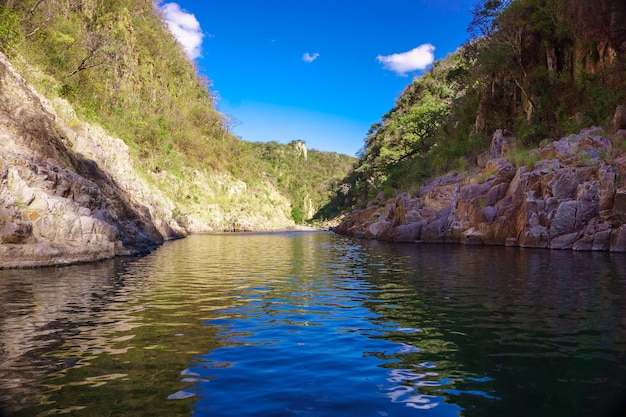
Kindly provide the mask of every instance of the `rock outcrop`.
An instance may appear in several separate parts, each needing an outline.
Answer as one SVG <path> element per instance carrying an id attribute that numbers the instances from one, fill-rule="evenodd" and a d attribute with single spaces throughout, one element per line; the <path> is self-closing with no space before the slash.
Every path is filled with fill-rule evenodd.
<path id="1" fill-rule="evenodd" d="M 178 179 L 164 171 L 145 173 L 142 177 L 135 169 L 128 146 L 120 139 L 109 136 L 102 128 L 80 121 L 67 101 L 57 98 L 51 101 L 43 97 L 18 74 L 4 55 L 0 52 L 0 268 L 29 267 L 70 264 L 110 258 L 114 256 L 146 253 L 169 239 L 184 237 L 189 233 L 219 230 L 260 230 L 291 227 L 294 222 L 287 217 L 289 203 L 274 189 L 249 189 L 246 184 L 225 174 L 215 173 L 216 178 L 208 179 L 206 173 L 195 172 L 188 181 Z M 227 204 L 211 204 L 206 201 L 221 200 L 227 202 L 242 200 L 251 206 L 247 212 L 233 212 Z M 182 212 L 175 198 L 181 195 L 195 204 L 187 203 L 186 208 L 192 207 L 194 212 Z"/>
<path id="2" fill-rule="evenodd" d="M 183 236 L 187 233 L 168 214 L 168 206 L 159 203 L 147 185 L 139 179 L 133 169 L 128 148 L 121 140 L 108 136 L 99 128 L 87 125 L 74 129 L 68 128 L 64 120 L 57 115 L 51 102 L 42 97 L 17 74 L 6 58 L 0 55 L 0 268 L 55 265 L 98 260 L 115 256 L 142 253 L 154 248 L 165 240 Z"/>
<path id="3" fill-rule="evenodd" d="M 540 248 L 626 252 L 626 154 L 613 151 L 611 141 L 605 138 L 600 128 L 591 128 L 530 151 L 534 163 L 517 167 L 503 157 L 503 148 L 511 146 L 511 133 L 500 131 L 495 132 L 491 150 L 484 157 L 484 167 L 479 174 L 466 177 L 455 176 L 439 178 L 424 187 L 414 196 L 404 193 L 386 201 L 380 196 L 364 209 L 354 211 L 335 229 L 337 233 L 363 238 L 402 242 L 451 243 L 486 245 L 501 245 Z M 626 132 L 618 131 L 616 136 L 624 136 Z M 609 162 L 608 156 L 618 154 Z"/>

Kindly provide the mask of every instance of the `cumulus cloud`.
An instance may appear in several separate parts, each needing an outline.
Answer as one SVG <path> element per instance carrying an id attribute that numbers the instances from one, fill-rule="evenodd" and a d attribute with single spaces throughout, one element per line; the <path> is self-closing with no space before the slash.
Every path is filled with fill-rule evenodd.
<path id="1" fill-rule="evenodd" d="M 311 63 L 317 59 L 320 55 L 319 53 L 315 53 L 311 54 L 307 52 L 308 53 L 303 54 L 302 59 L 303 61 L 307 63 Z"/>
<path id="2" fill-rule="evenodd" d="M 407 72 L 426 69 L 428 66 L 433 64 L 435 47 L 430 44 L 423 44 L 409 51 L 385 56 L 380 55 L 376 58 L 382 64 L 385 69 L 390 70 L 401 76 L 407 76 Z"/>
<path id="3" fill-rule="evenodd" d="M 158 6 L 169 29 L 183 47 L 190 59 L 194 59 L 201 56 L 201 48 L 204 35 L 200 27 L 200 24 L 194 15 L 181 8 L 177 3 L 166 3 Z"/>

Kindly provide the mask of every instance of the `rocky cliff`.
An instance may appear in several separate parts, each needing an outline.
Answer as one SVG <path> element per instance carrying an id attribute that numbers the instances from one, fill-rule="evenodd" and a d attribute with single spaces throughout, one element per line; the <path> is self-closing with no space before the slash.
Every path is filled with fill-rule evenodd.
<path id="1" fill-rule="evenodd" d="M 62 99 L 49 100 L 43 97 L 18 74 L 4 55 L 0 53 L 0 268 L 59 265 L 148 252 L 168 239 L 183 237 L 188 233 L 218 230 L 243 230 L 284 228 L 294 225 L 288 217 L 289 204 L 275 189 L 255 190 L 227 175 L 216 173 L 219 178 L 208 181 L 206 173 L 197 172 L 184 184 L 165 172 L 140 173 L 135 169 L 128 146 L 120 139 L 109 136 L 103 129 L 78 120 L 70 105 Z M 226 202 L 244 194 L 252 206 L 248 213 L 229 212 L 227 207 L 207 203 L 216 192 L 225 195 Z M 192 190 L 198 190 L 195 205 L 186 203 L 184 213 L 172 197 Z M 224 190 L 211 190 L 212 185 Z"/>
<path id="2" fill-rule="evenodd" d="M 517 165 L 503 156 L 512 155 L 510 149 L 515 146 L 515 139 L 510 132 L 500 130 L 494 134 L 490 151 L 483 156 L 482 171 L 474 175 L 441 177 L 424 186 L 414 196 L 404 193 L 386 200 L 380 195 L 364 209 L 351 212 L 336 229 L 337 233 L 363 238 L 402 242 L 451 243 L 486 245 L 501 245 L 540 248 L 626 252 L 626 153 L 612 145 L 626 140 L 626 131 L 618 130 L 610 141 L 600 128 L 592 128 L 547 144 L 528 152 L 527 163 Z"/>

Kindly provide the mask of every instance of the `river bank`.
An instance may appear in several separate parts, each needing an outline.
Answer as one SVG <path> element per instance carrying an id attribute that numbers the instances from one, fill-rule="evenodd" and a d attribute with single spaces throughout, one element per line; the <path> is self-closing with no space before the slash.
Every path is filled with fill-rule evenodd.
<path id="1" fill-rule="evenodd" d="M 450 175 L 437 178 L 412 195 L 405 193 L 386 199 L 381 194 L 364 209 L 352 211 L 335 230 L 337 233 L 361 238 L 400 242 L 453 243 L 472 245 L 494 245 L 557 249 L 626 252 L 626 151 L 622 148 L 626 137 L 626 129 L 609 133 L 600 128 L 590 128 L 528 151 L 516 151 L 515 138 L 511 132 L 500 130 L 494 134 L 490 150 L 481 156 L 482 170 L 472 175 Z"/>

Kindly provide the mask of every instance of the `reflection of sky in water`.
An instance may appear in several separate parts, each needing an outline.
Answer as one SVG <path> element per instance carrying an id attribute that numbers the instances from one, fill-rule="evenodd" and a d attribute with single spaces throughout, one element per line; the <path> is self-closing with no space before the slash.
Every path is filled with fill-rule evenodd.
<path id="1" fill-rule="evenodd" d="M 581 415 L 605 417 L 610 406 L 623 397 L 626 381 L 623 354 L 626 350 L 625 257 L 602 254 L 526 251 L 508 248 L 468 248 L 352 242 L 329 234 L 284 234 L 196 236 L 169 244 L 145 258 L 39 271 L 0 271 L 0 387 L 0 398 L 9 398 L 24 409 L 19 417 L 64 412 L 80 417 L 91 417 L 101 411 L 110 415 L 199 416 L 409 416 L 541 416 L 538 404 L 551 412 L 547 417 Z"/>
<path id="2" fill-rule="evenodd" d="M 426 410 L 441 406 L 447 411 L 438 412 L 437 415 L 457 415 L 461 408 L 455 405 L 448 404 L 444 403 L 444 398 L 437 396 L 420 394 L 417 387 L 426 386 L 434 387 L 448 384 L 452 382 L 450 378 L 445 378 L 439 381 L 425 381 L 423 378 L 436 377 L 440 374 L 434 372 L 416 373 L 410 370 L 404 369 L 394 369 L 389 371 L 389 375 L 387 381 L 398 385 L 384 390 L 385 395 L 394 403 L 401 403 L 408 407 L 422 410 Z"/>
<path id="3" fill-rule="evenodd" d="M 216 318 L 203 324 L 216 329 L 223 346 L 196 357 L 196 361 L 182 373 L 182 381 L 190 386 L 170 395 L 169 400 L 187 399 L 195 395 L 197 415 L 211 414 L 232 415 L 255 411 L 244 406 L 262 400 L 270 415 L 287 410 L 308 415 L 347 415 L 340 410 L 350 406 L 350 415 L 414 415 L 415 410 L 437 410 L 436 416 L 457 416 L 462 407 L 447 402 L 446 397 L 454 398 L 458 390 L 447 395 L 445 387 L 454 389 L 454 379 L 440 376 L 436 362 L 417 360 L 423 349 L 415 344 L 413 337 L 425 337 L 422 328 L 404 326 L 385 320 L 361 304 L 363 300 L 370 301 L 376 293 L 368 282 L 343 278 L 339 285 L 331 276 L 308 282 L 307 292 L 281 290 L 281 286 L 260 286 L 247 289 L 239 297 L 241 303 L 235 307 L 214 311 Z M 236 405 L 230 395 L 233 385 L 238 387 Z"/>

